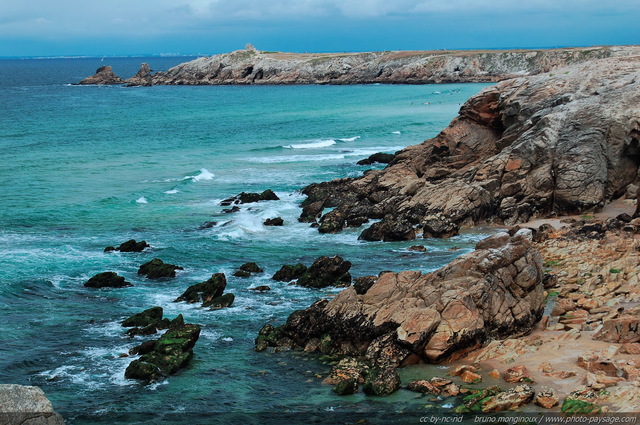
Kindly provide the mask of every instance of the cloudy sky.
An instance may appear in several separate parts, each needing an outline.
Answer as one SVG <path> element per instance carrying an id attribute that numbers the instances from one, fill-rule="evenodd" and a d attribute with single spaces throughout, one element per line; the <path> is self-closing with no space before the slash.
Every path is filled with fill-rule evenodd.
<path id="1" fill-rule="evenodd" d="M 253 43 L 258 49 L 303 52 L 488 48 L 577 46 L 621 44 L 640 44 L 640 1 L 636 0 L 497 0 L 134 0 L 93 1 L 89 0 L 3 0 L 0 4 L 0 56 L 119 55 L 174 53 L 189 54 L 214 54 L 243 48 L 246 43 Z"/>

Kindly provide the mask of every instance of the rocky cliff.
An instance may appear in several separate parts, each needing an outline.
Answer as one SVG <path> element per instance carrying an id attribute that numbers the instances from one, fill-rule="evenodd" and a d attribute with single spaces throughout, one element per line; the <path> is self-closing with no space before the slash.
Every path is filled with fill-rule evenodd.
<path id="1" fill-rule="evenodd" d="M 246 49 L 208 57 L 202 57 L 150 76 L 148 69 L 141 68 L 142 77 L 130 82 L 136 85 L 192 85 L 255 84 L 269 85 L 282 84 L 343 84 L 392 83 L 413 84 L 459 82 L 493 82 L 519 76 L 545 73 L 561 67 L 594 59 L 634 55 L 640 54 L 640 46 L 627 46 L 529 50 L 408 51 L 349 53 L 304 54 L 260 51 L 248 45 Z M 86 79 L 82 84 L 121 84 L 110 76 L 101 82 L 100 74 Z"/>
<path id="2" fill-rule="evenodd" d="M 417 236 L 436 237 L 455 235 L 459 228 L 486 222 L 513 224 L 526 221 L 536 215 L 575 213 L 602 206 L 609 200 L 623 194 L 629 184 L 638 180 L 638 166 L 640 162 L 640 56 L 590 61 L 540 75 L 507 80 L 485 89 L 462 106 L 458 117 L 436 137 L 398 152 L 392 162 L 384 170 L 370 171 L 361 178 L 339 180 L 311 185 L 303 190 L 307 196 L 301 221 L 309 221 L 327 207 L 337 207 L 321 218 L 320 231 L 336 232 L 349 223 L 361 223 L 369 219 L 380 219 L 360 236 L 368 240 L 409 240 Z"/>
<path id="3" fill-rule="evenodd" d="M 54 411 L 51 403 L 39 387 L 5 384 L 7 385 L 0 385 L 0 423 L 8 425 L 36 424 L 49 425 L 64 425 L 64 421 L 62 417 Z"/>
<path id="4" fill-rule="evenodd" d="M 278 328 L 266 325 L 258 336 L 256 349 L 261 350 L 269 346 L 298 347 L 327 354 L 364 355 L 369 362 L 380 367 L 394 367 L 422 360 L 433 362 L 442 361 L 463 350 L 475 347 L 489 339 L 516 335 L 529 331 L 542 316 L 544 305 L 542 261 L 539 252 L 532 246 L 530 230 L 521 230 L 512 237 L 505 233 L 499 233 L 478 243 L 476 251 L 460 257 L 438 271 L 424 275 L 415 271 L 382 274 L 364 294 L 358 294 L 353 287 L 344 290 L 331 300 L 320 300 L 309 308 L 292 314 L 285 325 Z"/>

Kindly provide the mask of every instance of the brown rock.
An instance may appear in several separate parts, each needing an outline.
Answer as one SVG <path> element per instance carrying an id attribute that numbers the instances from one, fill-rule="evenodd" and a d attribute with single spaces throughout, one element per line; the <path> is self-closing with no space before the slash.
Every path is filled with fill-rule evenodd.
<path id="1" fill-rule="evenodd" d="M 439 394 L 441 390 L 426 380 L 420 380 L 414 381 L 408 383 L 406 388 L 411 391 L 416 392 L 424 393 Z"/>
<path id="2" fill-rule="evenodd" d="M 534 392 L 533 388 L 528 385 L 521 385 L 504 392 L 499 393 L 482 404 L 482 413 L 487 413 L 498 412 L 508 410 L 514 410 L 529 403 L 533 400 L 535 392 Z"/>
<path id="3" fill-rule="evenodd" d="M 79 83 L 81 85 L 110 85 L 123 84 L 124 82 L 122 79 L 114 74 L 111 66 L 101 66 L 96 70 L 96 74 L 92 76 L 86 78 Z"/>
<path id="4" fill-rule="evenodd" d="M 640 354 L 640 343 L 626 343 L 628 344 L 623 344 L 620 349 L 620 353 L 627 354 L 633 354 L 635 355 Z"/>
<path id="5" fill-rule="evenodd" d="M 498 370 L 496 369 L 495 369 L 488 373 L 488 374 L 491 378 L 498 379 L 500 378 L 500 374 Z"/>
<path id="6" fill-rule="evenodd" d="M 529 382 L 533 382 L 530 376 L 528 369 L 524 366 L 516 366 L 507 369 L 504 374 L 503 378 L 506 382 L 510 383 Z"/>
<path id="7" fill-rule="evenodd" d="M 619 343 L 631 343 L 640 342 L 640 308 L 636 308 L 625 313 L 619 317 L 614 319 L 604 320 L 602 329 L 593 336 L 593 340 L 598 340 Z"/>
<path id="8" fill-rule="evenodd" d="M 547 387 L 540 387 L 534 398 L 534 403 L 539 406 L 548 409 L 552 408 L 558 405 L 560 401 L 557 393 L 554 389 Z"/>
<path id="9" fill-rule="evenodd" d="M 462 391 L 458 385 L 454 383 L 451 383 L 443 388 L 442 391 L 442 395 L 446 397 L 455 397 L 462 393 Z"/>
<path id="10" fill-rule="evenodd" d="M 469 365 L 459 365 L 454 368 L 454 369 L 449 371 L 449 375 L 452 376 L 461 376 L 464 372 L 468 371 L 473 373 L 477 372 L 477 368 L 475 366 Z"/>
<path id="11" fill-rule="evenodd" d="M 460 376 L 462 381 L 466 383 L 474 383 L 481 382 L 483 378 L 479 374 L 466 370 Z"/>

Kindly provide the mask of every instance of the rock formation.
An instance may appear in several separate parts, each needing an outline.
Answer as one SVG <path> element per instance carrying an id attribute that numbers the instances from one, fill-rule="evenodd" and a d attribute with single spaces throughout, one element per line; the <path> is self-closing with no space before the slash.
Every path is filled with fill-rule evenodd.
<path id="1" fill-rule="evenodd" d="M 39 387 L 8 384 L 2 384 L 0 387 L 0 423 L 5 424 L 31 424 L 54 425 L 64 425 L 64 421 L 62 417 L 54 411 L 51 403 Z"/>
<path id="2" fill-rule="evenodd" d="M 96 274 L 83 284 L 85 287 L 96 288 L 103 288 L 107 287 L 118 288 L 134 286 L 130 282 L 126 281 L 124 277 L 118 275 L 116 272 L 109 271 Z"/>
<path id="3" fill-rule="evenodd" d="M 368 240 L 402 240 L 412 237 L 413 228 L 425 237 L 444 237 L 456 234 L 459 228 L 486 222 L 510 224 L 526 221 L 534 215 L 575 213 L 603 205 L 609 200 L 625 193 L 627 186 L 638 179 L 638 165 L 640 161 L 640 56 L 606 59 L 580 64 L 542 75 L 512 79 L 486 88 L 463 105 L 457 118 L 436 137 L 398 152 L 392 162 L 383 170 L 371 171 L 363 177 L 337 180 L 308 186 L 303 191 L 308 197 L 302 206 L 337 207 L 324 217 L 330 219 L 332 231 L 338 231 L 343 223 L 355 219 L 382 219 L 361 236 Z M 304 211 L 302 221 L 317 215 L 317 207 L 313 215 Z"/>
<path id="4" fill-rule="evenodd" d="M 161 259 L 155 258 L 148 262 L 141 265 L 138 271 L 138 275 L 145 275 L 149 279 L 157 279 L 172 278 L 176 276 L 176 270 L 183 270 L 182 267 L 167 263 L 164 263 Z"/>
<path id="5" fill-rule="evenodd" d="M 415 84 L 465 82 L 491 82 L 524 75 L 545 73 L 567 65 L 593 59 L 627 55 L 640 53 L 638 47 L 604 47 L 536 50 L 480 51 L 408 51 L 353 53 L 301 54 L 259 51 L 251 46 L 246 49 L 209 57 L 204 57 L 182 64 L 153 76 L 153 84 L 195 85 L 226 84 L 351 84 L 374 83 L 411 83 Z"/>
<path id="6" fill-rule="evenodd" d="M 438 271 L 424 275 L 416 271 L 382 274 L 364 294 L 359 294 L 352 287 L 344 290 L 331 300 L 320 300 L 305 310 L 294 312 L 283 326 L 276 328 L 265 324 L 256 341 L 256 350 L 260 351 L 270 346 L 298 347 L 327 354 L 365 355 L 366 359 L 377 367 L 386 368 L 420 360 L 438 362 L 447 359 L 458 352 L 475 346 L 492 337 L 503 337 L 527 332 L 541 318 L 544 305 L 541 257 L 532 245 L 530 231 L 522 230 L 512 237 L 505 233 L 500 233 L 479 242 L 474 252 L 462 256 Z"/>
<path id="7" fill-rule="evenodd" d="M 152 80 L 151 69 L 147 63 L 142 63 L 140 68 L 135 76 L 125 80 L 124 83 L 128 86 L 152 86 Z"/>
<path id="8" fill-rule="evenodd" d="M 112 85 L 123 84 L 124 80 L 113 73 L 112 66 L 102 66 L 96 70 L 96 74 L 92 76 L 86 78 L 79 83 L 81 85 Z"/>

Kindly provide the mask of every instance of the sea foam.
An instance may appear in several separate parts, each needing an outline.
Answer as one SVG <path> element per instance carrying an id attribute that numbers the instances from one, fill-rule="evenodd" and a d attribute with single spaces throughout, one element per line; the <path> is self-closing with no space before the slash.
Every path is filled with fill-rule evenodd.
<path id="1" fill-rule="evenodd" d="M 320 139 L 318 140 L 313 140 L 308 143 L 296 144 L 292 144 L 283 146 L 284 148 L 291 149 L 313 149 L 327 147 L 334 145 L 337 143 L 335 139 Z"/>

